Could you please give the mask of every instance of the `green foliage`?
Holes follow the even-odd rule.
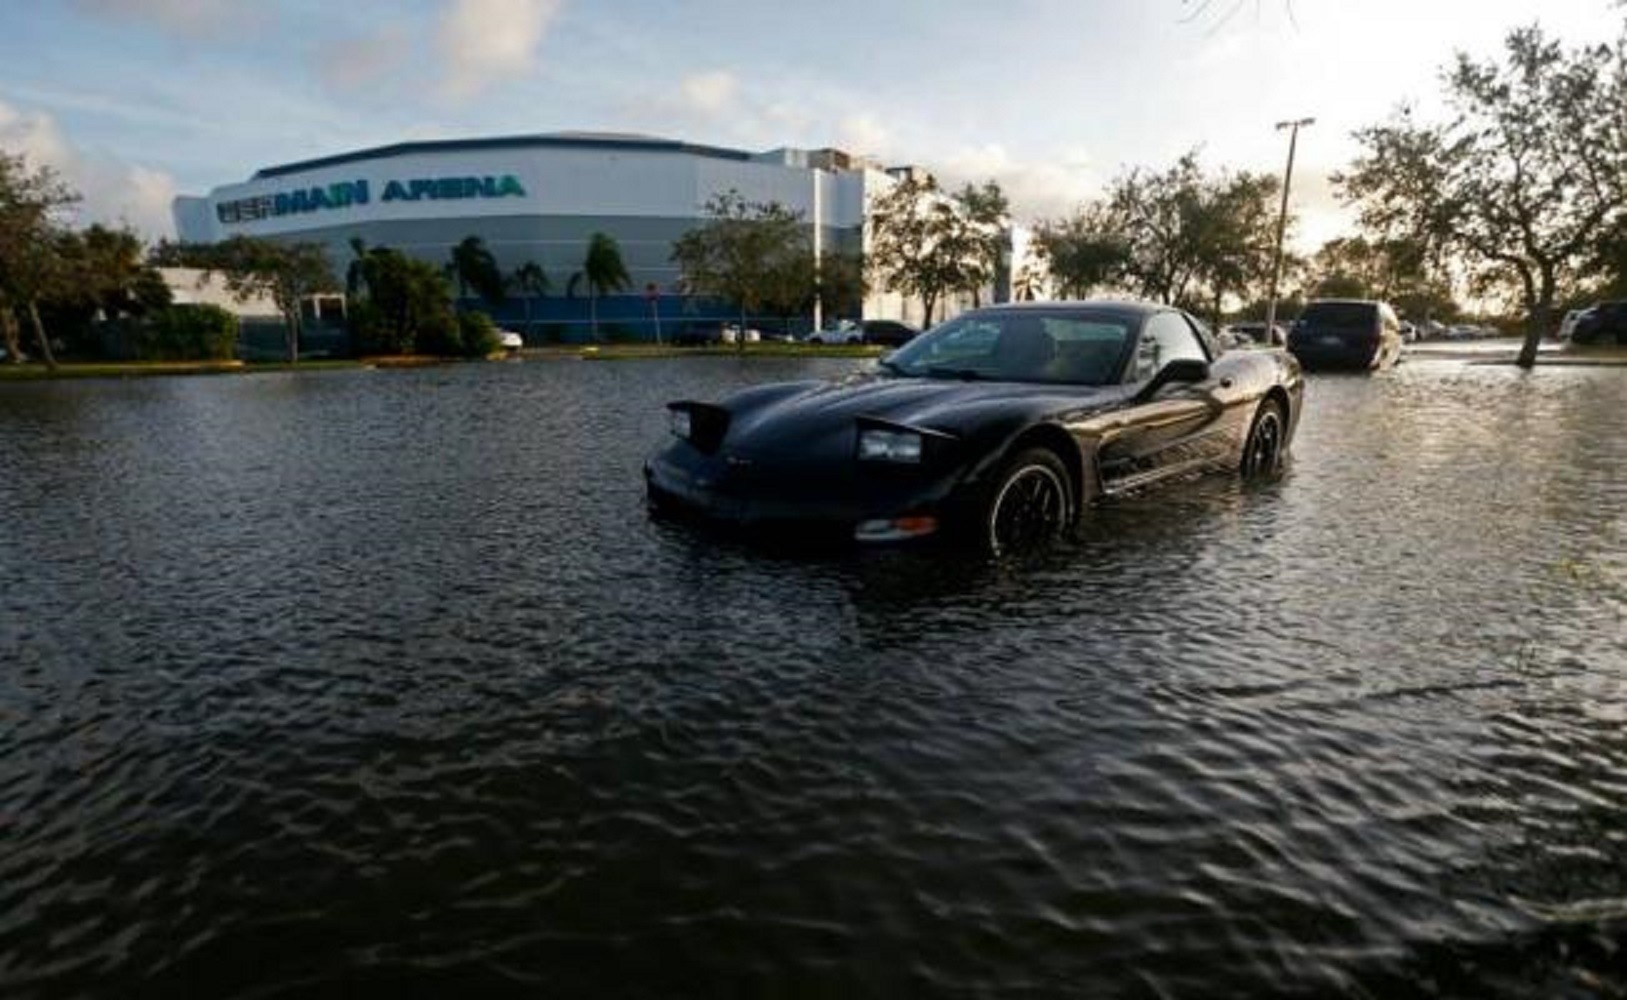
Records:
[[[1371,240],[1363,236],[1331,239],[1316,252],[1305,267],[1306,295],[1310,298],[1375,298],[1390,301],[1405,317],[1439,319],[1456,315],[1457,309],[1446,282],[1433,276],[1422,247],[1417,241],[1404,239]]]
[[[568,294],[574,295],[578,282],[585,282],[590,296],[590,309],[592,336],[596,340],[600,337],[597,315],[597,300],[603,294],[624,290],[631,286],[631,279],[623,261],[618,244],[613,237],[601,232],[595,232],[591,235],[581,271],[572,276],[568,285]]]
[[[239,235],[222,242],[210,244],[160,244],[151,257],[157,263],[198,268],[210,273],[221,273],[229,292],[240,301],[262,296],[272,300],[283,319],[289,360],[297,363],[300,333],[303,325],[302,305],[306,297],[338,289],[323,245],[309,242],[285,242]]]
[[[470,235],[451,249],[450,259],[452,274],[458,283],[460,295],[467,296],[471,288],[482,299],[495,305],[503,303],[506,299],[506,283],[494,256],[479,236]]]
[[[736,191],[732,190],[712,197],[706,204],[707,221],[685,233],[676,243],[671,257],[681,270],[683,287],[688,294],[717,298],[733,303],[743,315],[771,310],[787,314],[799,311],[810,302],[816,288],[815,266],[809,235],[801,214],[777,202],[757,203],[748,201]]]
[[[927,324],[931,323],[936,302],[960,283],[961,271],[955,237],[958,221],[954,207],[931,176],[911,176],[897,182],[894,187],[873,201],[870,213],[870,264],[881,283],[901,293],[922,299]]]
[[[601,232],[596,232],[591,235],[582,268],[582,274],[590,292],[594,297],[627,289],[631,284],[631,279],[623,261],[618,243],[613,237]]]
[[[1620,231],[1627,208],[1627,43],[1587,46],[1568,51],[1533,25],[1507,35],[1503,61],[1479,60],[1461,52],[1443,77],[1450,119],[1435,124],[1416,120],[1407,108],[1387,122],[1355,133],[1364,153],[1334,180],[1346,201],[1358,207],[1362,226],[1377,239],[1405,239],[1417,243],[1432,264],[1447,254],[1472,270],[1471,285],[1487,293],[1499,285],[1516,289],[1528,321],[1520,363],[1531,364],[1557,298],[1600,264],[1610,234]]]
[[[131,342],[132,351],[136,359],[153,361],[228,360],[234,357],[238,330],[236,316],[219,306],[204,304],[181,304],[166,307],[155,312],[137,328]]]
[[[957,211],[956,223],[948,235],[949,245],[944,249],[960,263],[952,290],[972,295],[974,306],[981,304],[981,291],[991,285],[1008,262],[1009,232],[1010,225],[1008,200],[997,183],[991,180],[977,186],[968,183],[952,195]]]
[[[1088,299],[1097,288],[1117,284],[1126,274],[1131,258],[1131,248],[1127,239],[1111,231],[1113,225],[1098,208],[1085,208],[1071,217],[1039,223],[1034,234],[1035,246],[1059,297],[1069,299]]]
[[[951,293],[964,293],[979,303],[983,289],[990,285],[1007,262],[1008,202],[1001,188],[992,180],[977,187],[969,184],[953,194],[945,194],[931,176],[910,176],[901,180],[872,203],[870,215],[870,267],[882,283],[902,293],[920,298],[929,324],[937,302]]]
[[[1195,152],[1189,152],[1164,171],[1135,168],[1112,181],[1103,199],[1069,217],[1040,224],[1035,243],[1060,294],[1085,298],[1101,287],[1123,287],[1140,298],[1177,304],[1219,315],[1227,298],[1242,301],[1268,283],[1275,245],[1276,201],[1280,186],[1274,177],[1246,172],[1209,174],[1200,167]]]
[[[863,301],[869,291],[864,254],[860,253],[849,253],[826,251],[820,255],[817,294],[824,313],[827,317],[844,316],[858,316],[862,310]]]
[[[476,358],[490,355],[499,349],[500,344],[496,325],[488,314],[476,311],[460,313],[458,320],[459,342],[450,355]]]
[[[48,365],[55,368],[55,358],[38,309],[41,301],[72,286],[72,271],[60,252],[64,240],[71,238],[63,213],[80,197],[63,184],[47,166],[31,171],[22,157],[0,152],[0,333],[7,349],[7,362],[21,361],[19,329],[25,319],[32,326],[37,346]]]
[[[451,291],[439,268],[387,247],[363,249],[351,269],[356,289],[348,309],[354,348],[360,354],[398,354],[415,352],[461,354],[462,339],[452,305]]]

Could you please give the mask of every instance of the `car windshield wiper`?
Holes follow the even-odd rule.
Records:
[[[926,369],[926,374],[933,378],[950,378],[968,381],[975,381],[984,377],[983,373],[975,369],[944,366],[931,366]]]

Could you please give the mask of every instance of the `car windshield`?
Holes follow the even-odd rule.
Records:
[[[1110,314],[1065,311],[1007,310],[968,313],[939,325],[888,357],[885,370],[899,376],[1101,385],[1118,381],[1130,332],[1130,320]]]

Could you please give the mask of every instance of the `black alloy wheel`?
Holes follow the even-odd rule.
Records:
[[[1240,470],[1245,481],[1270,477],[1279,473],[1283,465],[1286,424],[1281,404],[1269,398],[1260,405],[1250,429],[1244,448]]]
[[[1070,478],[1060,459],[1048,448],[1031,448],[1020,453],[1006,465],[993,491],[986,518],[986,540],[991,553],[999,555],[1039,548],[1057,539],[1068,525],[1073,506]]]

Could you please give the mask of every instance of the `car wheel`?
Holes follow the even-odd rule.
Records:
[[[1279,473],[1283,464],[1286,435],[1286,421],[1281,404],[1275,400],[1269,399],[1262,402],[1256,413],[1245,443],[1240,470],[1245,481],[1269,477]]]
[[[1065,467],[1055,453],[1045,448],[1031,448],[1021,452],[1008,462],[995,482],[984,520],[987,547],[995,555],[1034,549],[1050,543],[1060,536],[1070,521],[1073,504],[1070,478]]]

